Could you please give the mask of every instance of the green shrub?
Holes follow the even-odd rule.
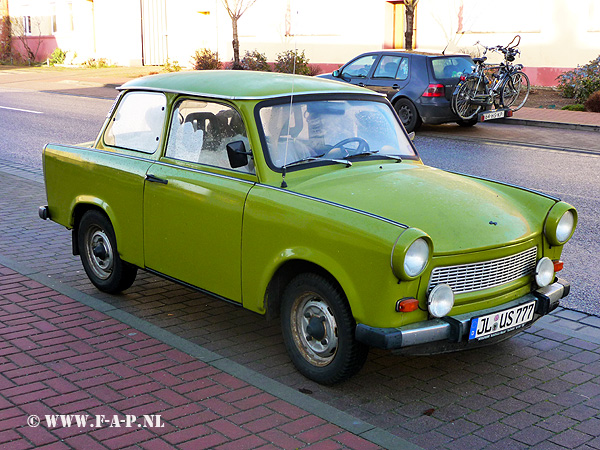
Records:
[[[196,50],[192,58],[192,64],[194,70],[216,70],[221,69],[222,64],[217,53],[209,49],[205,48],[200,50],[201,51]]]
[[[582,104],[575,104],[571,105],[568,105],[561,108],[562,110],[577,111],[585,111],[585,106]]]
[[[589,97],[585,103],[585,111],[600,113],[600,90],[598,90],[589,96]]]
[[[67,53],[59,48],[56,48],[50,56],[49,59],[49,63],[52,67],[53,66],[57,64],[64,64],[66,57]]]
[[[310,75],[311,70],[308,62],[310,61],[305,57],[304,50],[300,53],[296,52],[293,50],[288,50],[277,54],[275,65],[275,71],[283,73],[294,73],[304,75]],[[295,60],[295,66],[293,65]]]
[[[243,70],[260,71],[270,72],[271,68],[267,61],[266,55],[255,50],[251,52],[246,51],[244,56],[240,62],[241,67]]]
[[[557,77],[559,90],[561,90],[564,97],[573,98],[579,103],[584,103],[590,96],[593,93],[600,90],[600,55],[594,60],[590,61],[587,65],[579,66],[575,69],[564,73]]]
[[[181,71],[181,67],[176,60],[171,63],[167,57],[167,59],[165,63],[162,67],[162,72],[177,72]]]

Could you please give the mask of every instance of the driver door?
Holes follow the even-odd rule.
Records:
[[[340,71],[339,77],[345,81],[358,86],[366,86],[368,77],[369,77],[373,67],[378,58],[378,55],[367,55],[358,58],[344,66]]]

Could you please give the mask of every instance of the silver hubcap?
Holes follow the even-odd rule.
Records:
[[[292,332],[296,346],[306,360],[312,364],[320,367],[328,365],[334,358],[338,347],[337,324],[332,311],[328,305],[312,293],[308,293],[296,299],[292,309]]]
[[[399,115],[403,124],[409,124],[412,119],[412,113],[409,107],[407,106],[403,106],[399,108]]]
[[[97,277],[103,280],[108,279],[112,273],[114,261],[114,253],[109,239],[104,230],[94,225],[87,230],[85,243],[86,243],[85,251],[92,270]]]

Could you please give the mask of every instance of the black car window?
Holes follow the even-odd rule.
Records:
[[[433,69],[434,78],[438,79],[458,79],[463,74],[467,74],[472,72],[474,64],[473,60],[468,56],[454,56],[450,57],[445,57],[435,58],[430,61]]]
[[[400,56],[388,55],[384,55],[381,59],[373,75],[374,78],[386,78],[402,80],[406,80],[408,77],[408,58]]]
[[[368,74],[377,57],[376,55],[368,55],[357,59],[346,66],[342,71],[342,76],[351,77],[366,77]]]

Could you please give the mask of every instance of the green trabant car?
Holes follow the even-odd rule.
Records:
[[[472,347],[504,340],[554,309],[569,290],[569,284],[556,276],[563,245],[572,237],[577,221],[576,209],[556,198],[500,182],[447,172],[424,165],[395,112],[384,96],[359,87],[310,77],[251,72],[209,71],[157,75],[126,82],[92,147],[47,145],[43,157],[48,205],[40,208],[40,214],[72,230],[73,246],[94,286],[112,294],[130,288],[139,268],[164,276],[269,317],[280,317],[285,346],[299,372],[320,383],[331,384],[352,376],[363,366],[370,346],[401,352],[433,353]]]

